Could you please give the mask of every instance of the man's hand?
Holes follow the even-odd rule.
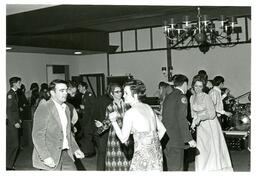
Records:
[[[225,114],[227,117],[231,117],[232,115],[232,113],[230,112],[225,112]]]
[[[15,128],[20,128],[21,127],[19,123],[15,123],[14,127],[15,125]]]
[[[53,158],[49,157],[43,160],[43,162],[44,164],[52,168],[54,168],[56,165],[54,162]]]
[[[75,151],[74,154],[76,158],[80,159],[84,158],[84,153],[79,149]]]
[[[85,107],[84,105],[80,105],[80,107],[82,110],[86,108]]]
[[[189,146],[193,148],[196,147],[196,143],[195,140],[192,140],[188,142]]]

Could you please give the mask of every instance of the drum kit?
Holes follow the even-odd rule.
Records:
[[[232,116],[228,119],[227,123],[230,129],[234,130],[243,131],[248,131],[250,130],[251,122],[251,117],[250,119],[251,111],[251,104],[249,103],[239,103],[239,99],[245,96],[249,95],[248,98],[250,101],[250,92],[248,92],[236,98],[233,97],[229,95],[225,100],[224,98],[224,109],[232,113]]]
[[[246,133],[246,136],[244,137],[246,140],[247,144],[247,148],[250,152],[251,147],[250,143],[251,135],[251,103],[239,103],[239,99],[240,99],[245,96],[248,96],[248,100],[251,101],[251,92],[248,92],[244,94],[236,98],[235,98],[230,95],[225,99],[223,100],[224,102],[224,109],[232,113],[232,116],[228,118],[227,119],[227,128],[228,132],[232,133],[233,132],[242,132]]]

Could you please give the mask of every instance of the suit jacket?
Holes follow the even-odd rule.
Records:
[[[174,91],[166,97],[163,103],[163,111],[162,113],[163,117],[162,121],[164,125],[166,128],[166,132],[169,137],[169,140],[166,146],[167,147],[183,148],[185,147],[185,143],[193,139],[189,130],[188,123],[186,118],[187,114],[187,106],[188,102],[186,97],[180,90],[176,89],[174,89]]]
[[[56,165],[59,163],[61,155],[63,143],[63,134],[62,127],[58,111],[52,99],[50,99],[44,104],[40,104],[37,109],[35,113],[33,125],[32,136],[34,147],[32,158],[33,162],[33,166],[36,168],[48,170],[53,170],[53,169],[43,164],[43,160],[49,157],[52,157]],[[79,149],[79,148],[71,132],[70,111],[68,106],[66,107],[67,123],[67,127],[66,131],[69,148],[68,153],[71,158],[74,161],[73,155],[75,151]]]
[[[90,117],[90,118],[92,117],[94,102],[95,104],[95,98],[92,93],[91,93],[87,91],[86,91],[81,101],[81,104],[84,105],[84,109],[82,110],[83,116],[83,117],[87,118],[85,117]]]
[[[81,104],[84,105],[84,109],[81,109],[82,115],[82,120],[80,122],[82,126],[86,132],[86,134],[90,134],[93,133],[94,129],[93,114],[93,109],[95,102],[95,97],[90,92],[86,91],[82,99]]]
[[[106,110],[107,106],[113,102],[113,99],[109,96],[106,94],[103,95],[97,98],[95,103],[93,107],[93,120],[97,120],[101,122],[105,119],[106,115]],[[108,135],[109,134],[105,132],[105,133],[100,134],[101,137],[107,137]],[[93,128],[94,126],[94,133],[97,135],[99,135],[96,130],[97,130],[96,126],[94,124]]]
[[[7,94],[7,105],[6,110],[8,125],[13,126],[17,123],[19,123],[19,112],[18,99],[17,95],[13,89],[10,89]]]

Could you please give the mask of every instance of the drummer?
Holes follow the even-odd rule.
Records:
[[[224,84],[224,78],[221,76],[216,76],[213,81],[214,87],[210,90],[209,94],[211,97],[213,101],[218,118],[223,129],[225,129],[229,127],[224,123],[226,123],[221,116],[222,115],[226,115],[224,116],[231,117],[233,113],[225,111],[223,105],[223,99],[227,96],[230,91],[227,88],[223,95],[221,95],[221,89],[223,88]]]

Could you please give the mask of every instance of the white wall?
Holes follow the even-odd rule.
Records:
[[[189,77],[191,83],[192,77],[201,69],[206,69],[210,79],[217,75],[222,75],[225,79],[225,85],[231,89],[231,93],[236,97],[250,90],[251,86],[251,44],[243,44],[230,48],[222,48],[218,47],[211,49],[205,54],[201,53],[198,49],[182,50],[181,51],[173,50],[172,52],[173,68],[174,66],[173,74],[178,73],[183,73]],[[31,83],[36,82],[41,83],[46,81],[46,64],[69,65],[70,71],[70,76],[73,76],[81,74],[103,73],[107,76],[107,58],[106,54],[74,56],[39,54],[21,53],[10,53],[8,52],[6,56],[6,75],[7,89],[9,89],[8,79],[11,77],[16,75],[21,77],[27,89],[29,89]],[[165,49],[160,51],[142,52],[118,54],[114,54],[110,55],[110,74],[114,76],[122,76],[130,73],[135,76],[135,77],[144,81],[147,87],[147,95],[152,97],[157,89],[157,84],[162,80],[167,80],[167,77],[164,77],[161,71],[162,66],[167,66],[167,59]]]
[[[95,55],[90,55],[76,56],[76,60],[75,61],[77,66],[77,70],[73,71],[74,73],[85,74],[100,73],[104,73],[106,77],[107,73],[107,54],[93,54]]]
[[[114,76],[122,76],[126,75],[130,73],[136,78],[142,80],[145,84],[147,89],[146,94],[150,96],[152,96],[154,93],[158,88],[158,84],[160,80],[166,80],[167,82],[167,77],[165,78],[162,73],[161,68],[165,66],[166,68],[167,64],[167,60],[166,51],[153,51],[149,52],[140,52],[134,53],[118,54],[114,54],[109,56],[110,60],[110,74]]]
[[[215,47],[214,49],[210,49],[206,54],[200,53],[199,49],[195,49],[178,51],[177,50],[173,51],[173,61],[174,73],[183,73],[189,77],[191,83],[193,76],[197,74],[197,73],[201,68],[207,71],[209,79],[213,79],[215,76],[220,75],[225,78],[225,86],[231,90],[231,95],[238,96],[246,92],[251,90],[251,44],[241,44],[243,45],[238,45],[232,48],[225,48]]]
[[[63,55],[36,54],[28,53],[15,53],[7,52],[6,57],[6,79],[7,89],[9,89],[8,79],[14,76],[18,76],[22,78],[22,81],[25,85],[28,90],[31,83],[35,82],[39,83],[46,82],[46,65],[69,65],[70,77],[75,76],[80,74],[101,73],[107,73],[106,62],[107,64],[106,58],[106,54],[88,55],[79,56]]]
[[[190,79],[190,84],[193,77],[198,71],[202,69],[206,70],[209,76],[209,79],[213,79],[217,75],[222,75],[225,79],[225,85],[230,89],[232,94],[236,97],[246,92],[251,90],[251,44],[241,44],[243,45],[238,45],[232,48],[225,48],[215,47],[214,49],[210,49],[205,55],[197,49],[183,50],[172,50],[173,74],[183,73]],[[143,80],[147,88],[147,95],[152,97],[157,88],[157,84],[162,80],[165,80],[161,71],[161,66],[167,66],[166,50],[162,50],[160,51],[143,52],[116,54],[110,55],[110,72],[113,76],[120,75],[125,75],[126,73],[130,73],[139,79]]]

